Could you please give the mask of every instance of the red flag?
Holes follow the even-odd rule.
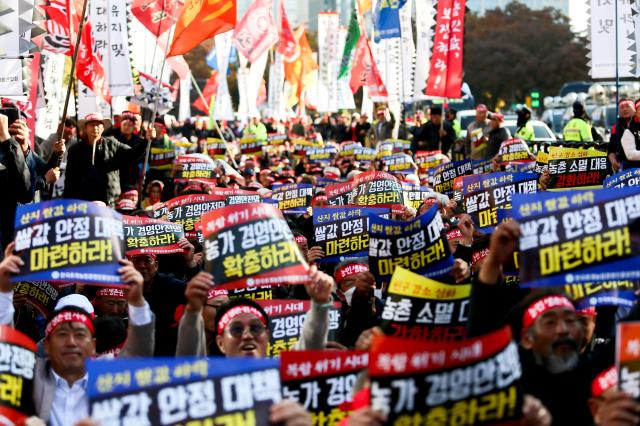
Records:
[[[168,57],[179,55],[186,53],[198,45],[203,41],[220,33],[233,29],[236,23],[236,0],[187,0],[176,25],[175,31]]]
[[[463,50],[463,41],[465,0],[439,0],[438,5],[436,28],[430,70],[425,94],[429,96],[452,98],[461,98]]]
[[[278,34],[271,11],[272,4],[271,0],[255,0],[248,9],[236,27],[233,35],[234,41],[238,51],[244,55],[250,62],[254,62],[269,48],[278,41]]]
[[[280,1],[280,20],[279,43],[277,50],[283,57],[283,60],[287,62],[292,62],[296,60],[300,52],[300,48],[287,17],[284,6],[284,1]]]
[[[157,37],[166,32],[171,26],[173,16],[178,16],[184,5],[183,0],[133,0],[131,8],[131,12],[140,22],[146,28]]]
[[[91,31],[91,23],[87,21],[83,27],[76,65],[76,76],[81,81],[99,97],[103,99],[105,102],[110,103],[111,99],[107,82],[106,82],[104,69],[101,58],[97,53],[93,51],[94,41]]]
[[[70,19],[70,4],[65,0],[51,0],[50,5],[42,7],[48,18],[44,23],[47,34],[44,35],[42,48],[55,53],[61,53],[71,57],[72,48],[70,24],[69,17]]]
[[[363,34],[358,41],[356,49],[351,72],[350,87],[353,93],[356,93],[361,86],[367,86],[368,93],[371,98],[383,98],[388,96],[388,94],[381,77],[372,54],[368,38]]]
[[[206,101],[206,105],[202,102],[202,97],[197,97],[197,99],[193,102],[192,106],[209,115],[209,105],[211,105],[211,101],[212,97],[216,95],[218,84],[217,79],[218,75],[218,71],[213,71],[211,75],[207,81],[205,86],[203,90],[203,95]]]

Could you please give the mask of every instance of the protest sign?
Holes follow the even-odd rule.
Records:
[[[255,136],[246,136],[239,140],[239,148],[241,153],[245,155],[260,155],[262,152],[262,147],[266,145],[266,141],[256,139]]]
[[[407,174],[417,173],[417,167],[414,163],[412,157],[406,154],[401,153],[383,157],[382,156],[381,161],[384,166],[385,170],[390,173]]]
[[[640,218],[640,187],[619,189],[575,191],[556,193],[539,193],[535,195],[513,195],[511,216],[519,222],[521,231],[520,244],[521,284],[527,286],[543,286],[606,281],[633,280],[640,279],[639,263],[640,233],[638,218]]]
[[[543,151],[538,151],[536,155],[536,161],[535,172],[541,175],[544,171],[548,171],[549,154]]]
[[[489,173],[493,172],[493,163],[491,159],[487,160],[471,160],[472,168],[471,174],[482,174]]]
[[[91,418],[103,425],[127,425],[131,424],[168,425],[250,424],[269,426],[269,407],[281,400],[281,386],[277,361],[268,359],[232,358],[134,358],[136,359],[92,360],[87,362],[89,407]]]
[[[281,212],[275,206],[262,203],[230,206],[208,212],[202,217],[203,227],[205,262],[205,269],[214,276],[214,283],[223,288],[239,288],[247,286],[298,284],[308,282],[308,267],[294,239],[291,231]]]
[[[16,249],[25,263],[20,273],[11,277],[13,282],[28,281],[65,281],[69,280],[91,284],[112,284],[121,283],[120,277],[117,271],[121,266],[119,260],[124,258],[125,246],[121,215],[113,210],[88,201],[65,199],[30,204],[18,206],[15,220],[16,238]]]
[[[200,221],[202,215],[208,211],[222,208],[226,205],[224,197],[217,194],[191,194],[174,198],[166,202],[167,212],[167,219],[171,222],[181,225],[187,238],[194,238],[197,236],[195,224]]]
[[[578,309],[584,309],[597,306],[621,306],[631,308],[635,305],[637,299],[636,293],[640,288],[640,283],[637,281],[612,281],[608,282],[587,283],[579,284],[566,284],[563,288],[568,297],[572,299]]]
[[[387,208],[341,207],[313,208],[313,222],[314,238],[316,245],[322,248],[325,255],[319,262],[338,262],[350,258],[367,258],[369,253],[369,236],[368,231],[370,215],[388,215],[391,211]]]
[[[270,286],[262,286],[258,287],[251,287],[235,289],[228,290],[228,295],[230,299],[244,298],[254,300],[270,300],[274,299],[274,287]]]
[[[338,153],[334,146],[330,146],[326,147],[317,147],[311,148],[306,151],[306,155],[309,161],[330,164],[334,160]]]
[[[142,254],[159,254],[182,253],[183,249],[177,244],[178,240],[184,237],[184,231],[181,224],[169,222],[143,217],[123,216],[123,223],[127,252],[128,255]]]
[[[499,172],[497,173],[465,176],[457,178],[456,184],[461,186],[465,212],[469,214],[480,231],[490,233],[499,224],[498,209],[511,210],[511,198],[513,194],[533,194],[537,192],[537,175],[532,173],[517,173]]]
[[[308,150],[315,148],[321,148],[323,144],[316,142],[309,141],[302,139],[296,139],[291,141],[293,145],[293,154],[294,158],[299,159],[306,156]]]
[[[207,138],[205,148],[207,153],[211,158],[224,160],[226,158],[227,148],[226,144],[223,140],[215,138]]]
[[[522,372],[517,346],[512,340],[510,326],[474,339],[445,343],[424,342],[390,337],[375,337],[369,359],[369,373],[371,380],[371,408],[387,415],[387,424],[452,424],[461,425],[516,424],[521,417],[523,396],[520,389],[520,380]]]
[[[410,150],[411,146],[411,141],[403,139],[388,139],[383,141],[381,145],[390,145],[391,147],[392,153],[401,153]],[[384,151],[381,148],[380,152]]]
[[[151,217],[154,219],[167,220],[169,211],[168,206],[163,202],[153,205],[151,212]]]
[[[557,189],[599,187],[603,182],[607,175],[608,160],[607,153],[594,150],[572,148],[550,147],[548,158],[548,169],[551,179],[548,190]]]
[[[433,172],[433,187],[436,192],[444,194],[451,197],[453,194],[454,184],[455,178],[472,173],[472,164],[470,160],[464,160],[466,161],[444,163],[436,167]]]
[[[303,325],[307,315],[311,309],[311,302],[307,300],[277,300],[259,300],[258,303],[263,307],[269,318],[270,341],[267,350],[267,356],[274,357],[278,357],[283,351],[292,350],[299,341]],[[341,302],[334,302],[332,307],[328,311],[329,315],[328,340],[331,341],[336,339],[336,333],[339,326]]]
[[[528,146],[522,139],[514,138],[502,142],[497,155],[499,156],[499,163],[502,165],[529,163],[533,158]]]
[[[196,154],[178,156],[176,162],[179,166],[179,168],[174,179],[177,182],[182,182],[193,181],[207,183],[215,183],[217,178],[217,174],[215,165],[209,157]]]
[[[369,362],[369,354],[364,351],[344,351],[325,350],[321,351],[286,351],[281,354],[281,376],[283,397],[297,401],[311,414],[312,424],[319,425],[336,426],[348,415],[348,411],[342,411],[341,406],[352,401],[352,393],[358,373],[367,367]]]
[[[0,400],[0,416],[3,424],[20,425],[36,411],[33,405],[33,386],[36,361],[36,345],[30,338],[18,331],[8,326],[0,325],[0,381],[1,385]]]
[[[343,206],[348,205],[378,207],[389,207],[402,210],[403,199],[402,186],[400,182],[394,177],[388,173],[376,171],[371,171],[360,174],[350,181],[343,183],[327,186],[325,190],[329,205]]]
[[[420,173],[426,173],[432,169],[443,163],[448,161],[448,158],[439,150],[434,151],[418,151],[415,156],[415,163],[418,167]]]
[[[26,281],[13,283],[14,301],[14,306],[23,301],[32,306],[46,318],[49,318],[55,307],[60,292],[56,286],[52,283],[44,281]]]
[[[175,156],[175,151],[171,148],[166,149],[164,148],[150,148],[149,163],[149,168],[157,170],[171,170]]]
[[[629,169],[618,173],[605,179],[603,183],[603,188],[607,189],[610,188],[622,188],[632,186],[640,186],[640,169]]]
[[[389,281],[397,266],[399,266],[414,272],[431,277],[440,276],[450,272],[453,262],[448,243],[444,234],[444,223],[436,205],[428,211],[412,220],[404,222],[389,220],[373,216],[369,217],[369,265],[379,284]]]
[[[381,327],[387,335],[415,340],[422,340],[436,342],[462,340],[466,334],[466,324],[468,316],[468,307],[471,285],[467,284],[463,285],[459,284],[454,285],[444,284],[411,272],[400,267],[396,267],[388,289],[388,294],[381,317],[382,319]]]
[[[273,133],[269,133],[267,137],[269,145],[276,146],[284,144],[285,142],[288,138],[286,134]]]
[[[287,184],[274,187],[272,194],[272,199],[277,200],[277,206],[283,213],[292,214],[303,214],[307,212],[307,208],[311,206],[311,198],[312,200],[314,189],[312,184]]]
[[[618,373],[618,386],[620,390],[640,401],[640,321],[630,321],[617,323],[616,346],[616,362]]]
[[[440,194],[427,187],[403,185],[404,204],[407,206],[417,210],[424,202],[429,208],[432,206],[438,204],[438,200],[442,198],[442,194]]]
[[[353,151],[353,155],[356,161],[359,161],[365,163],[369,163],[375,160],[376,154],[375,149],[371,148],[360,147],[356,147]]]
[[[339,155],[340,158],[349,157],[355,157],[356,151],[362,149],[362,144],[358,142],[347,141],[342,143],[341,143]],[[375,153],[375,148],[374,151]]]

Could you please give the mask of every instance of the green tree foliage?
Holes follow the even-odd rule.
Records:
[[[478,102],[483,102],[494,108],[499,98],[505,100],[508,104],[512,102],[524,102],[525,97],[533,89],[539,89],[543,97],[556,95],[563,83],[573,80],[588,80],[587,58],[588,46],[586,39],[577,37],[570,29],[568,18],[555,9],[532,10],[519,2],[512,2],[503,10],[487,11],[483,17],[473,13],[468,14],[465,21],[464,71],[466,80],[469,84]]]

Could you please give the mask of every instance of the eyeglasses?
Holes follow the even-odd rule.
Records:
[[[266,327],[260,323],[250,324],[247,326],[240,324],[231,325],[231,326],[227,328],[228,333],[231,337],[236,338],[241,338],[244,334],[245,329],[248,327],[251,335],[255,338],[262,336],[266,332]]]

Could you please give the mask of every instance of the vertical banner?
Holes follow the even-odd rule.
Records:
[[[46,140],[51,134],[56,132],[62,103],[64,94],[63,85],[65,54],[48,52],[43,56],[44,66],[42,77],[44,84],[44,96],[46,103],[44,107],[37,110],[35,132],[37,137],[41,138]]]
[[[0,395],[0,416],[5,424],[17,425],[25,424],[26,419],[36,411],[33,405],[33,386],[36,362],[36,344],[26,335],[8,326],[2,325],[0,329],[0,383],[2,383],[2,391]]]
[[[268,101],[268,114],[273,118],[277,120],[281,120],[285,118],[284,97],[284,67],[282,54],[276,52],[274,56],[274,62],[270,64],[269,69]]]
[[[337,112],[337,92],[338,82],[337,78],[339,65],[337,65],[338,58],[339,16],[336,12],[318,13],[318,36],[319,72],[319,80],[316,86],[318,93],[318,98],[320,102],[317,106],[319,112]]]
[[[219,120],[234,120],[233,108],[228,86],[227,73],[232,45],[232,31],[228,31],[217,35],[214,37],[216,49],[216,58],[218,69],[218,86],[215,99],[214,119]]]
[[[588,0],[590,11],[590,47],[589,62],[591,79],[616,78],[616,44],[618,53],[618,76],[622,78],[634,76],[631,71],[636,68],[632,56],[634,52],[631,47],[635,43],[635,39],[630,40],[628,35],[632,35],[640,29],[634,27],[634,20],[631,9],[631,2],[623,0],[617,0],[617,9],[618,19],[616,23],[616,12],[612,1],[608,2],[597,0]],[[616,26],[617,28],[618,39],[616,42]]]
[[[339,70],[334,73],[337,81],[337,109],[356,109],[354,98],[349,86],[350,76],[339,77],[339,71],[341,64],[341,57],[337,56],[337,69]],[[338,43],[337,50],[339,56],[344,50],[347,38],[347,29],[340,26],[338,36]]]
[[[426,87],[426,82],[429,76],[432,46],[431,44],[433,28],[435,24],[435,15],[434,0],[414,0],[416,7],[416,51],[415,70],[413,87],[414,87],[414,101],[425,100],[428,99],[424,93]]]
[[[413,102],[414,85],[414,70],[416,55],[416,51],[413,38],[412,21],[412,14],[413,0],[406,0],[406,3],[401,8],[399,14],[400,18],[401,38],[401,57],[402,81],[403,87],[402,91],[403,95],[401,102]]]
[[[2,13],[2,31],[0,31],[0,62],[2,70],[0,77],[0,96],[20,96],[24,94],[22,82],[22,61],[14,58],[20,55],[19,13],[17,1],[0,1],[0,9]]]
[[[450,24],[450,31],[448,43],[448,58],[447,73],[445,93],[445,98],[456,99],[462,98],[461,87],[462,89],[463,63],[464,18],[466,4],[466,0],[453,0],[453,7],[451,13],[452,18]]]

